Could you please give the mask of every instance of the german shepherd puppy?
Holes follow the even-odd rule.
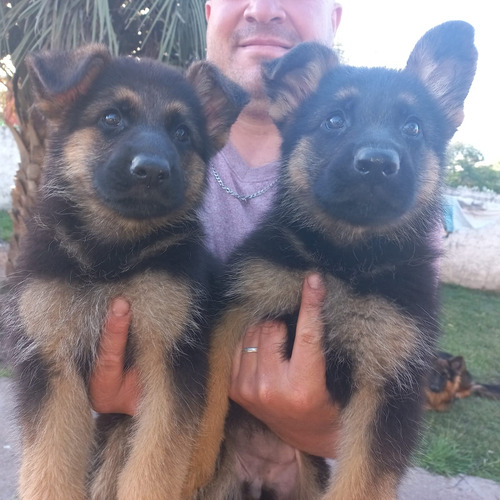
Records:
[[[179,498],[188,468],[193,439],[205,398],[208,341],[203,317],[212,263],[203,245],[203,235],[196,211],[204,193],[206,162],[223,144],[247,97],[241,89],[227,80],[208,62],[195,63],[184,75],[158,62],[124,57],[112,58],[105,47],[92,45],[70,53],[40,53],[27,59],[37,105],[48,120],[50,127],[42,187],[15,274],[11,279],[12,290],[4,322],[13,338],[23,448],[19,490],[21,499],[148,499]],[[95,427],[88,395],[88,380],[94,366],[104,320],[111,299],[119,295],[129,299],[133,312],[126,367],[135,367],[139,373],[141,396],[136,417],[116,416],[105,424],[108,441],[95,460],[97,470],[90,493],[86,485]]]
[[[449,409],[456,398],[461,398],[469,396],[472,385],[472,380],[470,374],[466,368],[463,356],[453,356],[439,351],[432,361],[431,368],[425,389],[426,402],[425,405],[426,409],[430,409],[438,411],[445,411]]]
[[[282,135],[282,166],[276,200],[265,221],[230,258],[220,298],[223,306],[212,337],[207,409],[193,462],[199,485],[216,470],[211,482],[198,492],[198,498],[277,498],[347,500],[394,499],[400,478],[417,441],[425,378],[438,329],[438,297],[437,261],[441,209],[440,192],[447,144],[463,117],[463,103],[473,79],[477,57],[472,26],[460,21],[446,23],[429,31],[416,45],[404,70],[340,66],[332,50],[315,43],[301,44],[281,58],[264,66],[263,75],[270,101],[270,113]],[[334,401],[341,406],[341,431],[336,472],[326,485],[322,461],[303,454],[293,494],[285,493],[266,481],[266,477],[246,478],[237,472],[239,453],[235,446],[237,436],[270,431],[239,408],[229,411],[227,398],[231,356],[239,339],[250,325],[263,320],[284,320],[289,327],[289,343],[283,347],[283,356],[290,357],[303,280],[309,272],[320,272],[328,293],[323,308],[326,384]]]
[[[484,397],[490,399],[500,399],[500,385],[488,384],[483,384],[475,382],[471,374],[468,370],[463,356],[456,356],[442,351],[438,351],[432,362],[431,368],[425,389],[426,402],[425,405],[426,409],[438,411],[444,411],[449,410],[455,400],[464,398],[473,395]]]

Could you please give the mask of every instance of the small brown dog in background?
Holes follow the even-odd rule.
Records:
[[[456,399],[461,399],[471,395],[475,395],[492,399],[500,399],[500,385],[482,384],[475,382],[467,368],[463,356],[455,356],[445,352],[439,351],[434,359],[425,392],[426,398],[426,409],[438,411],[448,411]]]

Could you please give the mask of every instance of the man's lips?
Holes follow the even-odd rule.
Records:
[[[241,41],[238,45],[243,48],[252,47],[273,47],[288,50],[295,44],[290,43],[286,41],[276,39],[260,38],[252,38],[246,39]]]

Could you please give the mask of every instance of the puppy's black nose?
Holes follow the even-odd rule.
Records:
[[[354,161],[354,169],[362,175],[368,175],[380,177],[390,177],[396,175],[399,170],[400,165],[399,156],[396,151],[389,149],[384,149],[368,147],[360,149],[355,156]]]
[[[155,187],[167,180],[170,175],[170,163],[164,158],[151,155],[139,154],[133,158],[130,167],[130,172],[135,181],[139,183],[144,184],[148,187]]]

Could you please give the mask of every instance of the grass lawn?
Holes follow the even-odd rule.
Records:
[[[444,413],[426,412],[426,428],[421,448],[415,459],[416,464],[438,474],[448,475],[465,474],[479,476],[500,482],[500,401],[487,400],[477,397],[470,397],[463,400],[458,400],[449,411]],[[463,355],[466,361],[467,367],[477,382],[500,384],[500,295],[445,285],[443,289],[443,313],[442,317],[443,333],[440,343],[441,349],[456,355]]]

